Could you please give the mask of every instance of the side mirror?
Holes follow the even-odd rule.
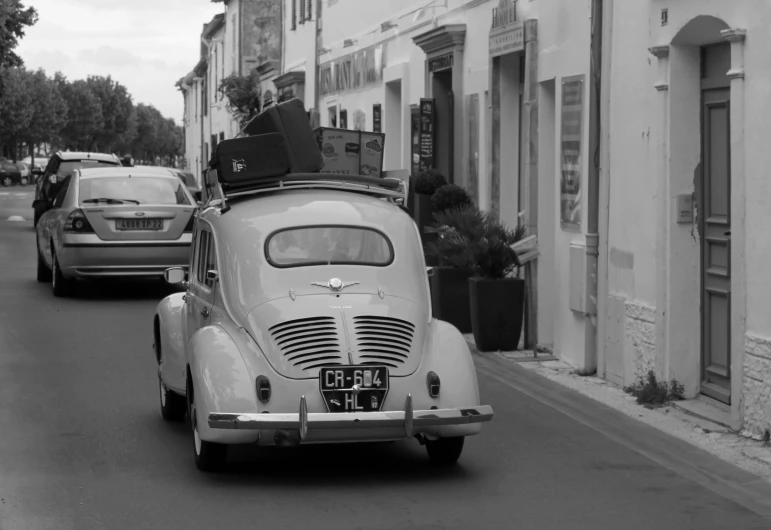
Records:
[[[219,277],[218,272],[217,270],[208,270],[206,276],[207,276],[207,280],[213,282],[217,281]]]
[[[163,275],[166,282],[173,285],[178,284],[185,282],[187,274],[183,267],[172,267],[164,271]]]
[[[432,267],[426,267],[427,276],[431,278],[434,274],[434,268]]]

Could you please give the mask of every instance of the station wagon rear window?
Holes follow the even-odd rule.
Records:
[[[393,246],[385,235],[375,230],[361,227],[339,226],[313,226],[287,229],[273,233],[266,241],[266,251],[268,262],[277,267],[295,267],[302,266],[348,264],[375,266],[386,266],[393,262]]]
[[[57,172],[59,175],[64,177],[72,175],[76,169],[111,167],[115,167],[117,164],[116,162],[95,160],[78,160],[62,161],[58,167]]]
[[[179,179],[162,177],[127,177],[110,176],[108,177],[99,177],[85,178],[80,181],[79,200],[82,204],[85,200],[93,203],[95,199],[106,199],[141,204],[164,205],[189,205],[190,201],[184,191],[184,185]]]

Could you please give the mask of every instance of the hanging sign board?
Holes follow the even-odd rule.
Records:
[[[428,60],[428,68],[429,72],[435,72],[450,69],[454,66],[454,56],[453,52],[451,52],[446,54],[432,58]]]
[[[420,159],[419,163],[420,171],[434,167],[434,150],[435,136],[434,132],[435,116],[435,101],[431,98],[420,98],[419,153]]]
[[[319,127],[314,130],[317,136],[324,163],[321,172],[382,177],[382,170],[385,134],[381,133],[323,127]]]

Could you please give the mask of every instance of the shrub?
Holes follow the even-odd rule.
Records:
[[[654,371],[650,370],[645,378],[640,378],[637,383],[624,388],[625,392],[636,397],[638,404],[642,404],[648,408],[653,408],[658,406],[662,406],[668,402],[683,399],[684,393],[684,387],[675,380],[670,383],[658,381]]]
[[[472,203],[470,195],[462,188],[453,184],[447,184],[438,188],[431,198],[432,207],[435,212],[441,212],[452,208],[456,208],[470,206]]]
[[[434,169],[429,169],[423,171],[412,179],[410,179],[413,188],[414,192],[420,194],[432,195],[441,187],[447,184],[446,178],[441,173]]]

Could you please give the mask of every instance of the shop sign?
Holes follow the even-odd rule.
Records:
[[[384,67],[383,45],[376,45],[319,65],[319,88],[321,96],[336,93],[363,88],[379,84],[382,80],[382,75]]]
[[[419,137],[419,168],[422,170],[433,168],[434,160],[434,152],[435,136],[434,132],[435,116],[435,100],[428,98],[420,98]]]
[[[511,25],[491,31],[489,39],[489,45],[490,55],[493,57],[524,50],[524,21],[519,21]]]
[[[582,165],[583,115],[584,101],[584,75],[563,78],[561,96],[561,130],[560,149],[561,171],[560,199],[561,209],[561,221],[563,225],[572,225],[580,227],[581,221],[581,194],[580,196]]]
[[[382,170],[385,139],[385,134],[353,130],[347,130],[335,128],[319,127],[314,130],[322,153],[323,161],[323,172],[339,174],[347,174],[382,177]]]
[[[428,68],[429,72],[435,72],[450,69],[454,66],[454,56],[453,52],[436,57],[432,58],[428,60]]]
[[[382,109],[381,104],[373,104],[373,132],[380,133],[382,129]]]

